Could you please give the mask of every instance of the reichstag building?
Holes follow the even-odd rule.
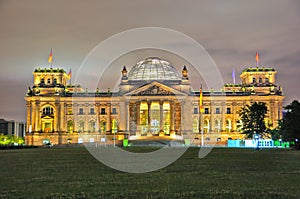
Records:
[[[240,121],[238,111],[244,106],[256,101],[265,102],[268,108],[267,120],[273,128],[278,125],[278,120],[282,118],[282,103],[284,98],[281,87],[276,84],[276,69],[268,67],[246,67],[240,75],[241,84],[225,84],[219,91],[207,90],[193,90],[190,83],[188,68],[184,65],[181,71],[177,71],[170,62],[156,57],[148,57],[134,65],[128,72],[125,66],[120,68],[120,82],[118,91],[101,91],[97,90],[90,92],[78,85],[68,84],[68,74],[61,68],[37,68],[33,73],[34,82],[32,87],[29,87],[25,97],[27,109],[26,145],[41,145],[46,142],[54,144],[81,143],[91,142],[98,143],[105,137],[107,142],[113,142],[122,143],[122,139],[135,140],[182,140],[188,137],[195,145],[204,140],[205,144],[216,143],[224,144],[229,139],[243,139],[244,135],[239,132]]]

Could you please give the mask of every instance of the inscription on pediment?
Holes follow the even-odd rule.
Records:
[[[155,85],[151,87],[146,90],[144,90],[140,92],[135,94],[136,95],[140,95],[138,96],[143,95],[176,95],[173,92],[166,90],[158,86]]]

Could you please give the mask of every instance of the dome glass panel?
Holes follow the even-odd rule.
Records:
[[[177,70],[171,65],[168,61],[162,60],[159,58],[154,57],[150,57],[137,63],[130,71],[128,75],[128,80],[134,81],[134,80],[138,81],[143,80],[149,81],[150,80],[181,80],[181,77]]]

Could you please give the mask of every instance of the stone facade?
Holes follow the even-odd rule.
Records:
[[[226,84],[218,91],[203,91],[203,114],[199,110],[199,102],[200,92],[191,90],[188,78],[188,70],[184,65],[181,76],[171,64],[158,58],[147,58],[144,62],[140,62],[127,73],[126,67],[123,68],[118,92],[99,92],[98,88],[95,92],[89,92],[79,86],[67,84],[68,76],[63,69],[35,69],[34,74],[34,87],[29,88],[25,98],[27,107],[27,118],[26,143],[30,145],[41,145],[47,140],[54,144],[60,144],[90,142],[100,142],[101,137],[114,138],[119,142],[124,138],[133,139],[180,139],[189,138],[193,140],[196,145],[200,143],[200,132],[203,131],[205,143],[223,143],[230,139],[243,139],[243,135],[238,130],[239,116],[237,112],[241,107],[256,101],[265,102],[268,108],[267,118],[271,123],[271,127],[276,127],[278,120],[282,118],[282,102],[284,97],[281,88],[276,85],[275,77],[276,71],[272,68],[246,68],[240,76],[243,84]],[[149,72],[141,71],[138,67],[145,69],[156,66],[155,70],[161,73],[149,75]],[[169,74],[168,79],[161,78]]]

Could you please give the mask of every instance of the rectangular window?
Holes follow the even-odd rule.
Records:
[[[101,110],[100,114],[105,115],[106,113],[105,108],[101,108]]]
[[[193,110],[193,114],[198,114],[198,108],[194,108]]]
[[[93,115],[95,114],[94,109],[95,108],[90,108],[90,114]]]
[[[117,114],[117,109],[116,108],[112,108],[112,114]]]
[[[84,108],[79,108],[79,115],[83,115],[84,114],[83,109]]]
[[[219,114],[220,114],[220,108],[216,108],[216,112],[214,113]]]
[[[204,114],[209,114],[209,108],[205,108],[204,110]]]
[[[231,114],[231,108],[227,108],[226,110],[226,114]]]

